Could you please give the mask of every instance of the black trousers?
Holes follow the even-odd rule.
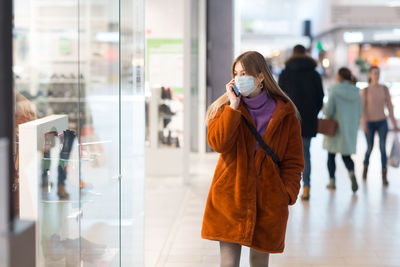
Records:
[[[330,178],[334,178],[335,176],[336,167],[335,158],[336,154],[334,153],[328,153],[328,162],[327,162]],[[350,155],[342,155],[342,158],[345,165],[348,171],[354,171],[354,163]]]

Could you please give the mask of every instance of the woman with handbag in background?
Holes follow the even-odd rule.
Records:
[[[250,267],[268,267],[269,253],[283,253],[288,213],[288,205],[292,205],[296,202],[300,187],[301,173],[304,166],[301,131],[297,110],[294,105],[278,86],[271,73],[263,56],[259,52],[250,51],[239,56],[234,62],[232,68],[232,80],[226,84],[226,93],[214,102],[208,110],[206,121],[208,128],[207,140],[211,147],[220,154],[209,193],[203,220],[202,238],[220,241],[221,267],[239,266],[242,245],[250,247]]]
[[[386,106],[388,110],[390,118],[393,124],[395,132],[399,130],[394,116],[390,93],[387,87],[379,83],[380,74],[380,70],[377,66],[370,67],[369,76],[369,86],[362,91],[362,99],[363,109],[362,124],[364,132],[365,132],[368,146],[367,150],[365,154],[363,174],[363,179],[366,180],[367,176],[370,155],[373,148],[375,132],[378,132],[380,144],[382,175],[382,182],[384,186],[388,186],[387,173],[387,164],[386,143],[386,139],[388,131],[388,126],[386,116],[384,110]]]
[[[354,167],[354,163],[350,156],[356,152],[357,135],[362,111],[359,89],[352,83],[353,78],[350,69],[342,67],[344,68],[340,68],[336,76],[336,82],[329,90],[328,102],[324,106],[323,111],[326,117],[331,118],[337,122],[338,126],[334,135],[332,136],[324,136],[324,141],[323,146],[328,152],[328,162],[327,162],[330,179],[327,189],[335,189],[335,174],[336,168],[335,157],[336,153],[340,153],[348,171],[351,182],[351,188],[354,193],[358,190],[358,184],[355,176]]]

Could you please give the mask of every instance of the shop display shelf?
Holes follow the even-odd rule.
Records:
[[[75,103],[80,102],[79,99],[80,98],[74,98],[70,97],[72,98],[58,97],[48,97],[47,100],[48,102],[53,103]]]
[[[81,64],[85,64],[89,62],[85,59],[39,59],[41,63],[51,63],[49,64],[59,63],[64,64],[64,63]]]
[[[73,84],[77,84],[78,82],[78,80],[74,81],[73,80],[67,81],[62,81],[46,80],[48,81],[44,80],[39,82],[41,83],[40,84],[50,85],[51,84],[57,84],[55,85],[62,84],[60,85],[66,84],[70,85]],[[85,84],[85,82],[81,80],[80,83],[81,84]]]

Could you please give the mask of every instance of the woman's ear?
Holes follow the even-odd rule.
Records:
[[[260,83],[264,81],[264,75],[261,73],[259,73],[257,77],[258,82]]]

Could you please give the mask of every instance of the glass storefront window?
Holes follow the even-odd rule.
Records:
[[[144,169],[144,92],[143,88],[144,46],[143,0],[123,0],[117,1],[95,0],[74,1],[68,0],[49,1],[45,0],[16,0],[14,7],[14,69],[16,103],[16,175],[14,179],[20,186],[13,194],[19,196],[15,209],[21,218],[37,221],[37,266],[141,266],[143,261],[143,191]]]

